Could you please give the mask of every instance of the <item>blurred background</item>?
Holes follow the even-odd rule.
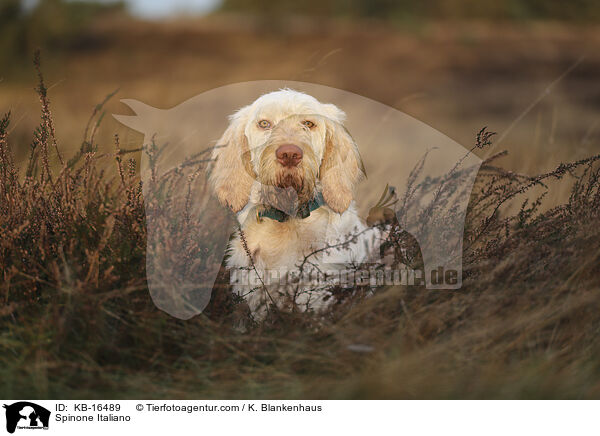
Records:
[[[79,147],[87,120],[95,105],[111,92],[119,90],[107,106],[107,113],[132,113],[118,99],[133,98],[159,108],[170,108],[206,90],[236,82],[267,79],[284,79],[310,82],[347,90],[386,103],[422,121],[469,148],[483,125],[498,133],[494,150],[508,149],[510,154],[502,163],[509,169],[529,173],[544,171],[563,161],[578,159],[600,151],[600,2],[593,0],[558,1],[554,0],[432,0],[413,2],[402,0],[307,0],[303,1],[233,0],[134,0],[126,1],[0,0],[0,112],[13,111],[12,138],[22,156],[27,152],[39,114],[32,57],[35,47],[40,47],[58,135],[63,148]],[[98,138],[101,148],[112,148],[112,136],[119,132],[123,148],[140,145],[143,137],[105,116]]]

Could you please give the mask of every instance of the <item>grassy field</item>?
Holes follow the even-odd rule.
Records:
[[[406,30],[368,21],[361,25],[344,22],[321,23],[294,21],[286,31],[265,29],[245,20],[217,17],[207,20],[169,23],[99,22],[90,31],[89,48],[44,55],[45,82],[40,82],[34,68],[0,81],[0,110],[12,112],[0,121],[0,263],[3,272],[0,288],[0,397],[15,398],[600,398],[600,232],[597,225],[600,203],[597,126],[599,105],[600,34],[595,27],[546,23],[496,26],[434,24]],[[237,81],[281,78],[308,81],[342,88],[381,101],[419,118],[471,149],[483,125],[498,133],[493,144],[475,152],[486,158],[472,195],[466,228],[464,286],[459,292],[429,291],[416,285],[381,289],[372,298],[343,301],[324,316],[281,313],[241,334],[231,326],[237,308],[225,294],[216,295],[205,314],[182,322],[155,309],[145,282],[145,219],[138,172],[139,154],[123,151],[140,147],[142,138],[106,116],[96,132],[84,129],[95,105],[118,87],[118,94],[101,109],[111,113],[128,113],[117,98],[136,98],[158,107],[170,107],[207,89]],[[544,200],[536,201],[541,191],[549,191]]]

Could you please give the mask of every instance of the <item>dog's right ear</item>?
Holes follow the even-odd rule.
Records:
[[[246,113],[248,108],[243,108],[230,117],[230,124],[213,150],[212,157],[214,161],[210,177],[210,182],[220,202],[234,212],[239,212],[247,204],[253,182],[252,171],[250,164],[250,153],[246,136],[244,131],[246,122]]]

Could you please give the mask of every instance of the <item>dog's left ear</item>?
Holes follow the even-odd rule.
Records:
[[[357,145],[346,128],[342,124],[345,114],[333,105],[326,105],[332,108],[332,118],[325,118],[326,130],[326,145],[319,172],[321,181],[323,198],[329,207],[337,213],[342,213],[348,208],[353,198],[355,185],[366,175],[363,163],[360,156]]]

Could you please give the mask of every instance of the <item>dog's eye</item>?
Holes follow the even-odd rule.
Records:
[[[267,129],[271,127],[271,123],[267,120],[260,120],[258,123],[258,127],[262,129]]]
[[[308,120],[304,120],[303,122],[302,120],[302,124],[308,128],[311,129],[316,126],[313,122]]]

